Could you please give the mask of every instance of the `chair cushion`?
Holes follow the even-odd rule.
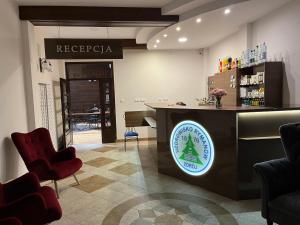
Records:
[[[80,159],[76,158],[75,159],[63,161],[61,162],[52,163],[52,168],[55,175],[56,176],[52,179],[62,179],[72,175],[79,170],[82,166],[82,162]]]
[[[291,225],[296,224],[300,224],[300,191],[296,191],[298,192],[294,192],[284,195],[283,195],[269,202],[269,205],[271,218],[275,218],[275,222],[282,224],[287,224]]]
[[[129,131],[125,132],[124,136],[127,137],[131,137],[138,136],[138,133],[134,131]]]
[[[62,215],[62,210],[57,199],[54,191],[52,188],[45,186],[41,188],[39,192],[41,193],[45,200],[48,210],[48,212],[47,217],[49,218],[49,222],[60,219]]]

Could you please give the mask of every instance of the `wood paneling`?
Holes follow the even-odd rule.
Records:
[[[21,20],[28,20],[37,26],[87,26],[91,27],[95,26],[102,27],[115,26],[120,27],[125,26],[129,27],[146,26],[163,26],[161,27],[169,26],[178,22],[180,17],[176,15],[161,15],[161,8],[141,8],[119,7],[94,7],[72,6],[19,6],[19,16]]]
[[[225,72],[216,74],[214,75],[215,76],[209,77],[209,86],[208,84],[209,91],[210,91],[215,88],[219,88],[224,89],[228,92],[227,96],[224,96],[222,99],[222,105],[225,106],[237,106],[238,104],[238,97],[239,99],[238,92],[238,86],[237,84],[234,88],[230,86],[231,75],[232,77],[233,75],[237,82],[238,76],[238,71],[235,69]]]
[[[67,79],[73,79],[71,80],[78,79],[95,79],[112,78],[112,62],[79,62],[73,63],[66,63],[66,73]]]
[[[149,126],[149,124],[143,119],[146,117],[151,117],[154,119],[156,118],[155,113],[156,115],[155,111],[151,111],[153,110],[149,111],[129,111],[125,112],[124,118],[125,120],[125,126],[128,127],[136,127],[145,126]]]
[[[216,110],[212,111],[198,110],[157,109],[156,114],[157,124],[158,172],[163,173],[204,188],[230,198],[234,199],[238,199],[237,181],[237,163],[236,154],[237,150],[236,141],[236,111],[220,111]],[[212,138],[215,149],[215,159],[213,165],[207,174],[200,176],[191,176],[183,172],[176,164],[172,156],[169,142],[172,131],[177,124],[184,120],[192,120],[201,124],[208,132]]]
[[[70,86],[70,92],[71,100],[70,109],[72,113],[81,112],[86,112],[95,105],[100,108],[100,96],[99,81],[97,80],[94,81],[92,79],[91,82],[88,80],[70,80],[69,84]]]

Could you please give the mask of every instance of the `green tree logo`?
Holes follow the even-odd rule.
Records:
[[[203,165],[203,164],[199,158],[199,154],[195,148],[195,145],[192,139],[191,133],[190,135],[189,133],[188,140],[185,145],[185,147],[182,151],[182,156],[181,154],[180,159],[186,161],[194,163],[199,165]]]

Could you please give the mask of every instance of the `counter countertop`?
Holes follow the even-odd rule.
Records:
[[[217,109],[214,105],[208,106],[203,106],[191,105],[183,106],[170,103],[145,103],[145,105],[151,108],[156,109],[175,109],[190,110],[194,110],[221,111],[225,111],[244,112],[250,112],[269,111],[292,110],[296,110],[300,109],[300,107],[298,106],[287,106],[279,108],[269,107],[264,107],[244,106],[225,106],[220,109]]]

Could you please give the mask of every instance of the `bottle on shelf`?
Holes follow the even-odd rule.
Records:
[[[262,62],[266,62],[267,60],[267,46],[265,42],[262,44],[261,55],[261,60]]]
[[[259,64],[259,60],[260,62],[259,57],[260,52],[259,45],[256,46],[255,55],[255,64]]]
[[[252,53],[251,55],[251,49],[247,49],[246,58],[245,62],[246,60],[245,67],[251,66],[250,65],[251,57]]]
[[[222,73],[223,69],[222,65],[222,61],[223,60],[219,59],[219,72]]]
[[[232,68],[232,57],[228,57],[227,61],[228,59],[227,70],[231,70]]]

